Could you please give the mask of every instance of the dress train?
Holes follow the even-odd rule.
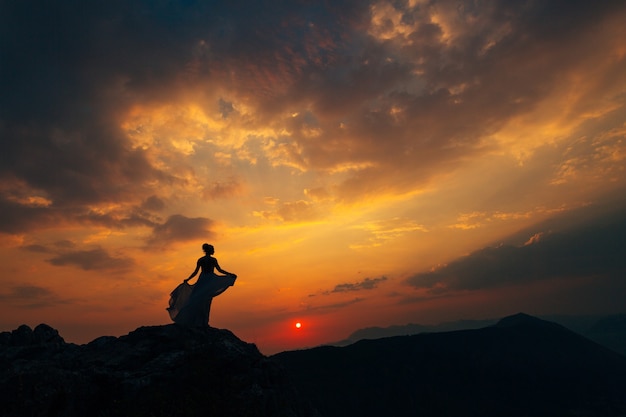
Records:
[[[213,297],[217,296],[234,284],[236,277],[228,275],[226,276],[217,275],[213,273],[201,273],[196,283],[192,285],[185,282],[176,287],[170,295],[169,306],[167,310],[172,320],[179,324],[199,327],[208,325],[211,304]]]

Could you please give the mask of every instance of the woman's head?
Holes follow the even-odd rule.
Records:
[[[203,251],[208,254],[213,254],[214,252],[214,247],[211,245],[207,243],[204,243],[202,246]]]

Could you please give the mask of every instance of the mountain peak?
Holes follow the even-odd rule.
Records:
[[[516,314],[502,318],[493,326],[502,328],[506,327],[529,326],[555,327],[554,326],[562,327],[557,324],[520,312]]]

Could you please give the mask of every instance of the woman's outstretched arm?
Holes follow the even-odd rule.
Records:
[[[184,282],[188,282],[190,280],[195,276],[196,276],[200,268],[200,261],[198,260],[196,267],[192,274],[186,279],[185,278]]]
[[[219,265],[216,259],[215,263],[215,267],[217,271],[223,274],[233,276],[237,276],[234,274],[229,272],[222,269]]]

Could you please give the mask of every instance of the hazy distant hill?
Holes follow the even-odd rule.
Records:
[[[369,327],[357,330],[350,335],[347,339],[330,344],[336,346],[346,346],[364,339],[376,339],[397,336],[416,335],[414,334],[474,329],[485,327],[496,323],[498,319],[487,319],[485,320],[462,320],[442,323],[434,325],[423,325],[410,323],[405,325],[395,325],[387,327]]]
[[[621,354],[626,356],[626,314],[602,316],[576,315],[560,315],[540,316],[539,318],[559,324]],[[360,329],[352,333],[347,339],[330,344],[334,346],[346,346],[364,339],[376,339],[388,337],[411,335],[427,333],[473,329],[477,329],[495,324],[499,319],[486,319],[482,320],[463,320],[447,322],[434,325],[423,325],[417,324],[395,325],[387,327],[371,327]]]
[[[345,347],[325,347],[280,353],[271,357],[287,367],[299,391],[313,402],[315,407],[326,417],[433,416],[530,417],[586,416],[626,416],[626,358],[557,324],[521,314],[501,319],[496,325],[478,329],[364,340]]]
[[[584,333],[589,338],[626,356],[626,314],[622,314],[604,318],[598,321]]]

